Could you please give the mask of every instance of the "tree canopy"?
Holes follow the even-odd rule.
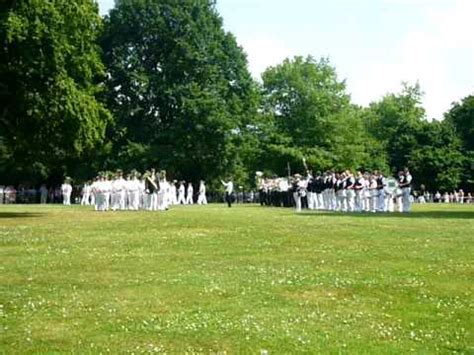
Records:
[[[460,186],[470,190],[474,185],[474,96],[470,95],[453,105],[442,121],[428,121],[421,103],[423,94],[419,85],[403,84],[400,92],[390,93],[364,107],[357,106],[352,101],[345,84],[327,58],[295,56],[265,70],[259,83],[249,73],[246,56],[233,34],[225,31],[213,0],[119,0],[105,18],[99,17],[96,0],[7,0],[0,4],[0,183],[57,181],[68,173],[79,180],[94,176],[101,169],[143,170],[153,167],[167,170],[170,177],[192,181],[206,179],[211,185],[227,175],[232,175],[239,184],[252,185],[255,170],[280,175],[303,170],[303,157],[314,170],[341,169],[382,170],[390,175],[407,166],[413,171],[416,186],[423,184],[430,189],[450,190]]]
[[[106,19],[101,43],[109,76],[107,102],[118,122],[111,132],[110,138],[114,141],[115,156],[126,158],[117,161],[117,166],[125,163],[130,166],[142,163],[141,169],[153,165],[159,165],[175,176],[195,180],[205,177],[211,178],[234,172],[238,154],[235,144],[245,127],[253,121],[258,106],[258,91],[248,71],[246,57],[232,34],[225,32],[222,27],[222,20],[217,13],[212,1],[165,1],[121,0]]]
[[[75,159],[94,149],[104,138],[106,125],[111,119],[110,113],[104,105],[96,99],[101,89],[99,84],[104,74],[104,67],[96,40],[102,25],[96,2],[92,0],[60,1],[25,0],[4,2],[0,10],[0,100],[2,104],[0,111],[0,138],[4,152],[1,158],[3,166],[8,166],[10,173],[14,173],[25,179],[39,174],[43,178],[52,173],[71,159]]]

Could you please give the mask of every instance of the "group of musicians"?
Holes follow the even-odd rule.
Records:
[[[412,204],[411,189],[412,177],[408,169],[398,172],[397,179],[385,177],[381,171],[363,172],[359,171],[355,174],[348,170],[340,172],[313,173],[309,169],[305,177],[297,174],[287,178],[265,178],[262,173],[257,172],[257,181],[259,189],[261,205],[282,206],[289,207],[294,205],[298,212],[303,208],[314,210],[322,210],[348,212],[393,212],[396,204],[399,212],[409,212]]]

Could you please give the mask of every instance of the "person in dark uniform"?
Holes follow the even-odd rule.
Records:
[[[232,207],[233,199],[233,183],[231,178],[228,178],[228,182],[226,182],[222,180],[221,181],[225,188],[225,200],[227,203],[229,208]]]

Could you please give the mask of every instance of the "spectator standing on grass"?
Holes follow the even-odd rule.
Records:
[[[225,201],[227,202],[229,209],[232,205],[233,199],[233,183],[231,178],[229,176],[228,181],[228,182],[221,180],[221,183],[224,185],[225,189]]]
[[[47,202],[48,194],[48,190],[45,184],[42,184],[39,190],[40,194],[40,203],[42,204],[46,204]]]
[[[3,204],[5,192],[5,187],[2,185],[0,185],[0,204]]]
[[[462,205],[464,202],[464,192],[461,188],[459,191],[459,201]]]

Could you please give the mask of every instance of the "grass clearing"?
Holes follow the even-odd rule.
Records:
[[[86,207],[74,206],[2,205],[0,212],[0,351],[7,353],[42,352],[202,352],[259,353],[264,349],[271,353],[307,352],[358,353],[451,352],[472,353],[474,322],[473,277],[474,206],[434,205],[415,206],[414,213],[407,215],[348,214],[305,212],[296,215],[292,210],[269,208],[251,205],[228,208],[220,205],[176,207],[166,213],[134,212],[97,213]]]

